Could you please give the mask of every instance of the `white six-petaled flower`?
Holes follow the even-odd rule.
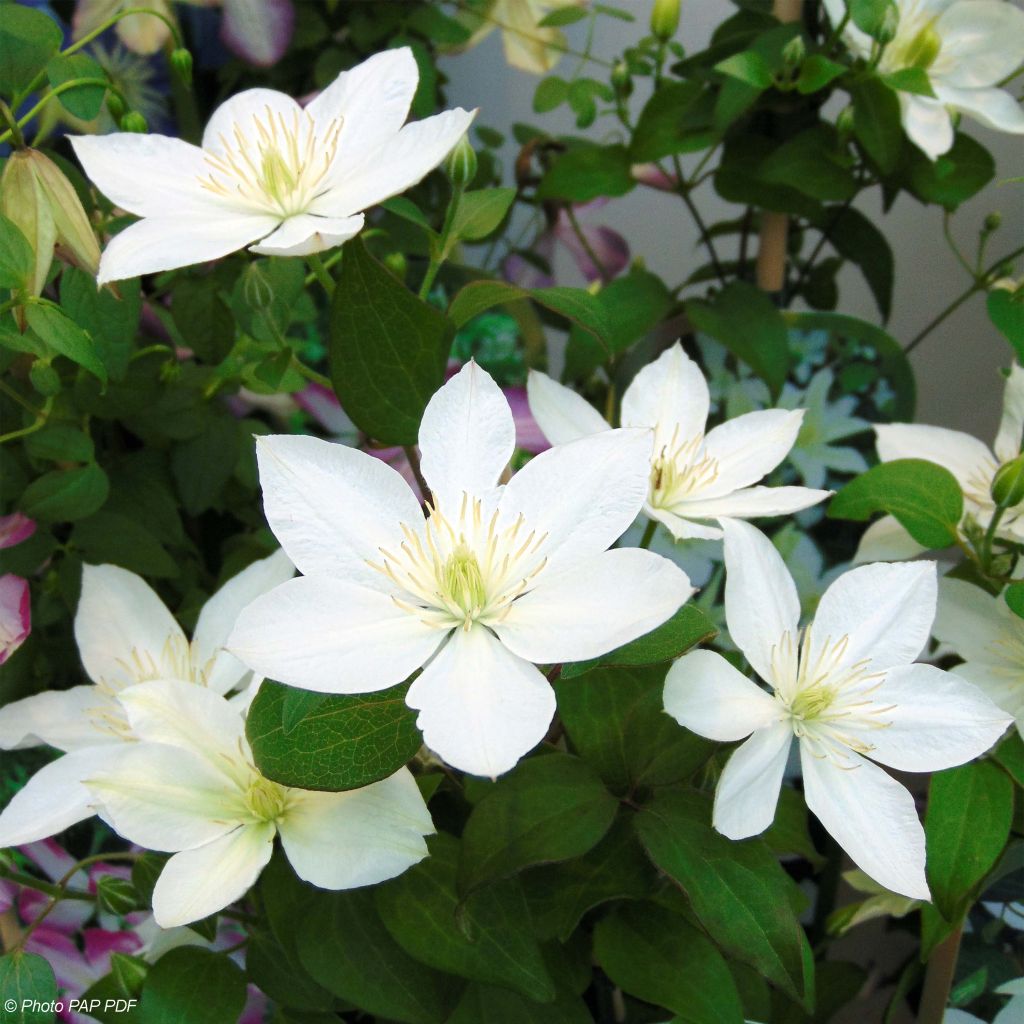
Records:
[[[335,693],[359,693],[391,687],[422,667],[406,694],[428,746],[456,768],[491,777],[506,771],[543,738],[556,708],[552,687],[536,665],[594,658],[657,627],[693,593],[686,575],[666,559],[640,549],[607,550],[635,519],[646,494],[652,436],[649,430],[612,430],[540,453],[503,486],[499,482],[515,447],[515,428],[508,402],[490,376],[470,362],[435,394],[425,410],[419,433],[423,475],[432,493],[426,519],[410,487],[393,468],[363,452],[307,436],[271,436],[256,439],[266,518],[302,575],[257,599],[240,617],[227,647],[257,672],[300,688]]]
[[[415,185],[444,159],[468,128],[475,114],[458,108],[403,126],[418,83],[417,63],[408,47],[378,53],[339,77],[304,108],[288,95],[262,88],[247,90],[229,99],[215,111],[205,129],[201,148],[171,137],[128,133],[73,137],[71,143],[89,178],[117,206],[143,219],[117,234],[103,253],[97,280],[102,283],[212,260],[250,244],[253,252],[282,256],[306,255],[339,245],[362,230],[364,210]]]
[[[1006,0],[895,0],[898,19],[893,39],[884,47],[877,70],[884,74],[915,68],[925,71],[935,97],[899,91],[903,126],[910,139],[933,160],[949,150],[953,143],[953,113],[962,112],[995,130],[1019,134],[1024,133],[1024,111],[1014,97],[998,85],[1024,63],[1024,13]],[[877,44],[866,34],[848,22],[843,35],[854,54],[870,60]],[[824,0],[832,25],[840,25],[847,13],[846,0]]]
[[[121,746],[117,756],[85,780],[99,813],[121,836],[148,849],[173,853],[154,887],[152,906],[156,922],[165,929],[202,919],[245,895],[271,857],[275,835],[280,835],[285,854],[300,878],[327,890],[367,886],[395,876],[428,854],[423,837],[434,832],[432,820],[414,779],[406,768],[370,786],[343,792],[316,792],[289,788],[266,779],[254,766],[241,715],[226,699],[212,691],[166,678],[131,687],[118,694],[124,715],[137,742]]]
[[[639,371],[623,395],[621,417],[622,427],[654,429],[655,441],[648,471],[650,482],[643,512],[668,528],[675,538],[719,539],[722,531],[713,524],[727,518],[746,518],[787,514],[815,505],[832,492],[796,486],[776,487],[754,486],[783,460],[796,441],[804,415],[804,410],[764,410],[744,414],[705,432],[710,400],[707,382],[699,368],[678,343]],[[534,370],[528,380],[530,408],[540,428],[554,445],[611,429],[608,423],[581,395]]]
[[[222,586],[202,607],[191,642],[156,593],[137,575],[115,565],[83,566],[81,593],[74,626],[82,663],[92,683],[60,691],[47,691],[11,703],[0,709],[0,750],[45,744],[66,752],[39,770],[0,813],[0,847],[18,845],[48,837],[91,815],[92,800],[81,780],[106,765],[134,735],[117,696],[137,684],[154,679],[176,679],[219,694],[243,691],[235,703],[237,716],[250,693],[251,672],[222,648],[240,610],[259,595],[294,575],[294,568],[284,553],[280,551],[246,568]]]
[[[730,636],[771,692],[760,688],[715,652],[701,650],[686,655],[671,667],[665,685],[665,709],[681,724],[699,734],[720,741],[746,740],[731,756],[717,786],[713,825],[731,839],[757,835],[772,823],[792,738],[798,739],[806,805],[865,873],[894,893],[927,900],[924,835],[910,793],[873,761],[903,771],[926,772],[953,767],[985,752],[1012,721],[979,690],[953,674],[914,661],[928,641],[936,604],[936,570],[934,562],[863,565],[840,576],[823,595],[812,623],[800,631],[798,594],[780,555],[764,535],[745,522],[725,522],[726,616]]]

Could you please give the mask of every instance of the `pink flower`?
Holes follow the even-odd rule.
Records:
[[[632,164],[631,171],[631,176],[639,183],[661,191],[674,192],[678,189],[678,179],[673,175],[668,174],[652,163]]]
[[[36,529],[36,522],[19,512],[16,512],[5,516],[0,516],[0,549],[10,548],[26,540],[33,535]]]
[[[0,665],[4,664],[28,637],[31,631],[31,613],[29,584],[24,578],[8,573],[0,577]]]

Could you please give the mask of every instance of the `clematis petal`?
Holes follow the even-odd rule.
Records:
[[[256,447],[266,518],[288,556],[302,573],[343,579],[374,589],[384,589],[385,578],[366,563],[379,558],[379,549],[400,541],[400,530],[383,524],[401,523],[416,524],[422,521],[421,509],[407,483],[387,464],[353,448],[306,436],[271,435],[257,438]]]
[[[555,695],[545,676],[533,665],[511,653],[487,630],[478,626],[467,630],[458,629],[407,691],[406,704],[420,712],[417,721],[427,745],[452,766],[475,775],[495,777],[513,768],[517,761],[543,739],[555,713]]]
[[[628,528],[642,508],[648,489],[653,432],[635,429],[609,430],[558,446],[536,456],[506,483],[498,507],[510,521],[521,513],[531,528],[546,536],[539,550],[548,558],[547,572],[564,569],[580,559],[605,550]]]
[[[844,751],[839,759],[814,754],[805,741],[801,743],[801,764],[807,806],[860,869],[885,888],[910,898],[929,900],[930,895],[925,875],[925,836],[909,792],[880,768],[851,751]]]
[[[364,218],[362,214],[341,218],[315,216],[308,214],[298,214],[288,218],[273,232],[257,244],[249,247],[250,251],[260,254],[276,256],[303,256],[337,247],[360,232],[364,225]]]
[[[401,682],[428,660],[444,638],[444,630],[425,624],[408,609],[399,607],[389,595],[347,581],[320,576],[294,578],[252,602],[242,613],[228,643],[228,649],[259,674],[304,689],[328,693],[360,693],[381,690]]]
[[[941,101],[928,97],[900,92],[899,97],[901,107],[903,127],[908,137],[933,161],[948,151],[953,146],[954,134],[950,113]]]
[[[29,583],[23,578],[14,574],[8,573],[0,576],[0,665],[4,664],[20,647],[31,633],[31,599]]]
[[[666,678],[664,692],[664,708],[679,724],[704,737],[728,742],[742,739],[756,730],[765,728],[780,718],[780,706],[771,696],[736,669],[718,653],[706,650],[697,650],[683,656],[671,666]]]
[[[269,67],[275,64],[285,53],[291,40],[295,17],[295,12],[290,0],[222,0],[223,18],[221,29],[221,39],[230,51],[257,67]]]
[[[887,515],[870,524],[861,537],[853,562],[860,563],[886,561],[901,561],[913,558],[927,550],[915,541],[895,517]]]
[[[730,839],[743,839],[763,832],[773,821],[793,735],[789,722],[778,722],[754,732],[730,757],[716,788],[713,813],[713,826]]]
[[[346,889],[375,884],[398,875],[428,855],[424,836],[434,833],[433,822],[413,777],[406,768],[383,780],[356,790],[335,793],[293,792],[287,812],[279,824],[282,844],[289,860],[299,877],[321,888],[333,890]]]
[[[229,580],[213,594],[200,611],[192,642],[193,663],[203,671],[205,685],[215,693],[225,694],[243,682],[248,669],[224,648],[242,610],[258,597],[294,576],[295,568],[282,549],[271,555],[255,562]]]
[[[141,676],[174,676],[175,659],[167,656],[187,649],[187,641],[178,623],[151,587],[138,575],[114,565],[84,565],[83,569],[81,593],[74,623],[75,636],[85,670],[93,682],[104,682],[115,688],[137,682]]]
[[[80,748],[64,755],[38,770],[21,790],[14,795],[0,816],[0,848],[22,845],[52,836],[93,815],[96,799],[83,784],[83,780],[111,765],[125,750],[124,744]]]
[[[439,501],[442,511],[457,509],[464,495],[474,498],[485,498],[495,488],[515,449],[515,427],[508,401],[490,375],[471,360],[432,396],[424,411],[419,431],[422,473],[432,492]]]
[[[725,517],[742,519],[793,513],[815,505],[831,496],[835,492],[796,486],[770,487],[754,486],[705,500],[683,501],[673,505],[671,511],[679,516],[700,519],[714,519]]]
[[[944,104],[968,115],[987,127],[996,131],[1018,134],[1024,133],[1024,110],[1017,99],[1005,90],[997,88],[956,88],[937,84],[935,88],[936,94]]]
[[[946,577],[939,582],[939,602],[933,632],[937,639],[951,645],[958,654],[967,661],[1005,661],[1008,666],[1019,664],[1013,652],[1013,637],[1020,627],[1021,621],[1001,598],[993,596],[974,584]]]
[[[796,639],[800,613],[800,604],[795,584],[779,552],[761,532],[744,521],[726,519],[721,522],[724,535],[724,551],[726,571],[725,600],[726,618],[730,636],[762,679],[773,683],[772,652],[785,633]]]
[[[263,88],[253,88],[237,93],[216,108],[206,125],[202,139],[202,149],[213,154],[222,154],[235,143],[235,125],[247,132],[256,130],[255,121],[266,123],[269,119],[282,120],[288,126],[302,119],[302,109],[293,98],[279,91]]]
[[[890,767],[911,772],[932,772],[960,765],[986,752],[1013,722],[1012,717],[999,710],[986,695],[963,679],[930,665],[914,664],[891,669],[882,685],[872,696],[873,703],[881,708],[876,718],[884,727],[870,728],[855,722],[848,731],[869,746],[868,757]]]
[[[721,496],[756,483],[782,462],[796,441],[805,411],[773,409],[747,413],[729,420],[712,429],[705,438],[703,452],[717,462],[718,475],[715,480],[699,490],[699,497],[708,499]]]
[[[826,590],[819,603],[812,626],[812,646],[816,649],[830,642],[834,645],[849,637],[840,663],[850,666],[862,661],[870,672],[913,662],[928,642],[937,602],[936,564],[929,560],[907,563],[882,563],[860,566],[842,574]]]
[[[1000,0],[972,0],[971,4],[953,3],[940,14],[933,29],[941,39],[941,51],[930,73],[938,83],[974,89],[994,85],[1018,69],[1024,61],[1024,11]]]
[[[993,446],[996,457],[1000,463],[1013,459],[1020,453],[1024,436],[1024,368],[1014,362],[1004,388],[1003,409],[997,436]]]
[[[657,508],[645,503],[644,513],[652,519],[664,525],[676,540],[689,539],[719,540],[723,537],[720,527],[696,522],[663,508]]]
[[[547,375],[535,370],[530,370],[527,384],[527,392],[531,411],[545,437],[552,445],[558,445],[610,429],[609,424],[586,399],[573,390],[557,382]]]
[[[275,828],[273,823],[262,822],[241,826],[199,847],[177,853],[167,861],[154,887],[152,901],[154,919],[161,928],[175,928],[200,920],[226,907],[246,894],[271,858]]]
[[[343,122],[339,145],[339,160],[351,159],[350,154],[362,154],[378,148],[398,133],[406,118],[418,84],[419,74],[417,64],[409,46],[379,52],[353,68],[343,72],[307,106],[306,110],[320,126],[327,126],[333,119],[342,118]]]
[[[623,426],[657,428],[657,445],[672,444],[674,434],[677,444],[704,434],[710,401],[707,383],[699,367],[684,351],[678,342],[641,369],[627,388],[622,399],[621,422]]]
[[[507,616],[493,627],[500,640],[515,654],[531,662],[549,664],[595,658],[645,634],[665,622],[695,591],[685,573],[669,560],[644,549],[624,548],[601,553],[584,563],[555,576],[542,575],[536,587],[512,603]]]
[[[93,713],[110,709],[116,713],[118,706],[116,700],[89,683],[61,691],[46,691],[9,703],[0,709],[0,749],[14,749],[44,744],[66,751],[111,742],[119,742],[116,738],[103,732],[93,723]]]

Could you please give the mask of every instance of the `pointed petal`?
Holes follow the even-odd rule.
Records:
[[[997,88],[956,88],[937,84],[935,90],[941,101],[945,104],[971,117],[987,127],[996,131],[1017,134],[1024,134],[1024,110],[1019,101],[1007,91]]]
[[[811,753],[806,743],[801,743],[801,762],[807,806],[860,869],[885,888],[910,898],[928,900],[930,896],[925,876],[925,836],[909,792],[880,768],[851,751],[843,751],[841,762]]]
[[[936,99],[900,92],[899,96],[902,114],[902,122],[908,137],[933,161],[946,152],[952,147],[954,135],[951,116],[943,103]]]
[[[115,688],[137,682],[139,670],[150,676],[173,676],[173,663],[166,658],[172,647],[186,648],[187,641],[179,625],[158,596],[142,578],[122,568],[111,565],[84,565],[81,592],[74,624],[75,637],[86,673],[96,682],[108,682]]]
[[[886,676],[883,684],[872,696],[873,703],[886,709],[878,711],[877,722],[886,724],[880,728],[864,728],[856,723],[848,730],[870,746],[868,754],[872,759],[893,768],[914,772],[933,772],[963,764],[986,752],[1013,722],[1013,717],[998,709],[985,694],[958,676],[929,665],[914,664],[892,669]]]
[[[290,0],[223,0],[222,6],[224,14],[221,29],[221,37],[228,49],[251,64],[261,67],[269,67],[275,64],[285,53],[291,40],[295,16],[295,10]]]
[[[422,472],[433,494],[439,499],[441,508],[450,514],[457,510],[464,494],[474,498],[486,498],[497,484],[515,449],[515,428],[508,402],[491,376],[471,360],[434,394],[424,411],[419,432]]]
[[[285,853],[299,877],[321,888],[335,890],[372,885],[398,875],[428,855],[424,836],[435,832],[432,820],[412,775],[405,768],[381,781],[359,789],[335,793],[296,793],[279,827]]]
[[[794,582],[779,552],[761,532],[742,520],[722,520],[726,572],[725,601],[726,620],[731,638],[764,681],[773,683],[772,652],[786,632],[795,641],[799,622],[800,604]]]
[[[993,446],[996,457],[1001,463],[1013,459],[1020,453],[1024,436],[1024,370],[1016,363],[1011,367],[1010,375],[1005,384],[1003,400],[1003,409],[997,436]]]
[[[293,98],[281,92],[264,88],[253,88],[237,93],[229,98],[214,111],[206,125],[202,140],[202,150],[220,155],[234,143],[234,131],[236,124],[244,132],[258,138],[259,134],[255,121],[266,122],[270,117],[283,119],[286,124],[292,124],[296,117],[302,120],[302,109]]]
[[[652,519],[664,525],[676,540],[691,539],[722,540],[722,532],[719,527],[700,523],[683,517],[666,509],[653,507],[646,503],[643,512]]]
[[[841,663],[848,666],[864,660],[869,671],[879,671],[914,661],[928,642],[937,602],[936,564],[928,560],[908,563],[881,563],[861,566],[844,573],[829,586],[819,602],[812,626],[812,643],[815,649],[830,640],[835,645],[845,636],[849,638]]]
[[[552,577],[542,574],[535,588],[513,602],[506,617],[492,627],[502,642],[516,655],[534,663],[550,664],[595,658],[645,634],[665,622],[695,591],[685,573],[668,559],[643,549],[623,548],[600,553],[585,563]]]
[[[545,437],[553,445],[558,445],[610,429],[609,425],[593,406],[575,391],[557,382],[547,375],[531,369],[527,383],[527,392],[531,411]]]
[[[704,737],[729,742],[742,739],[757,730],[766,728],[780,718],[781,708],[771,696],[741,673],[718,653],[706,650],[696,650],[684,656],[672,665],[666,677],[664,692],[664,708],[679,724]]]
[[[8,750],[44,744],[63,750],[78,749],[82,747],[101,745],[108,740],[115,741],[93,725],[92,713],[105,707],[118,708],[116,701],[92,684],[76,686],[64,691],[46,691],[8,704],[0,709],[0,749]]]
[[[887,515],[870,524],[862,535],[852,562],[859,563],[887,561],[900,561],[913,558],[927,550],[915,541],[895,517]]]
[[[406,704],[420,712],[417,721],[426,745],[452,766],[475,775],[494,777],[512,768],[517,761],[544,738],[555,711],[555,695],[545,676],[535,667],[511,653],[483,627],[457,630],[409,689]]]
[[[793,446],[799,433],[805,410],[770,409],[743,414],[712,429],[705,438],[703,452],[718,462],[718,475],[713,482],[699,491],[694,497],[709,498],[718,497],[755,484],[782,462]]]
[[[166,863],[154,888],[152,901],[154,918],[161,928],[175,928],[200,920],[224,908],[244,896],[253,885],[272,855],[275,826],[268,821],[257,824],[244,825],[197,848],[177,853]]]
[[[704,434],[709,405],[709,395],[707,383],[699,367],[684,351],[681,344],[677,342],[653,362],[645,366],[637,373],[623,395],[621,415],[621,426],[657,428],[656,447],[671,443],[674,433],[678,443]]]
[[[972,0],[971,4],[954,3],[942,12],[935,23],[934,29],[941,39],[941,49],[935,65],[930,71],[941,83],[973,89],[994,85],[1018,69],[1024,61],[1024,11],[1000,0]]]
[[[339,160],[351,162],[380,147],[398,133],[405,121],[418,84],[418,67],[409,46],[379,52],[351,69],[343,72],[305,108],[320,127],[337,118],[344,118],[339,143]]]
[[[402,681],[427,661],[444,638],[444,631],[424,624],[415,614],[396,605],[390,596],[346,581],[319,576],[294,578],[253,602],[242,613],[228,643],[229,650],[261,675],[301,688],[326,693],[362,693],[384,689]]]
[[[730,757],[716,788],[712,823],[717,831],[735,840],[759,834],[772,825],[793,735],[789,722],[779,722],[754,732]]]
[[[200,611],[192,642],[192,653],[194,664],[203,669],[207,687],[217,694],[225,694],[243,681],[248,669],[224,649],[228,638],[242,610],[258,597],[294,576],[295,568],[282,548],[270,556],[255,562],[229,580],[213,594]]]
[[[909,458],[923,459],[947,468],[963,486],[974,477],[990,473],[995,460],[986,445],[966,433],[928,425],[898,424],[876,425],[878,455],[883,462]]]
[[[831,496],[835,492],[795,486],[771,487],[755,486],[734,491],[714,498],[681,502],[673,506],[671,511],[681,517],[701,519],[714,519],[725,517],[742,519],[789,514],[815,505]]]
[[[1008,666],[1018,664],[1013,654],[1015,635],[1019,632],[1021,621],[1009,608],[1003,600],[966,581],[944,578],[939,583],[939,600],[938,611],[933,628],[933,635],[939,640],[949,644],[965,660],[997,663],[1005,661]]]
[[[500,499],[501,512],[510,522],[521,513],[530,529],[547,535],[539,551],[549,559],[546,572],[567,567],[575,561],[606,549],[628,528],[642,508],[648,489],[653,435],[650,430],[612,429],[558,446],[536,456],[507,483]]]
[[[266,519],[288,555],[301,573],[343,579],[376,589],[385,589],[386,580],[366,562],[379,559],[379,549],[400,541],[399,523],[418,524],[423,520],[420,507],[408,485],[396,471],[382,461],[353,448],[306,436],[271,435],[257,438],[256,446]]]
[[[339,246],[362,230],[365,219],[362,214],[340,218],[325,217],[306,214],[297,214],[287,219],[274,231],[258,243],[249,247],[250,251],[260,254],[275,256],[303,256],[324,251]]]

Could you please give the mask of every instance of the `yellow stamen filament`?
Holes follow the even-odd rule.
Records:
[[[703,452],[703,434],[687,439],[680,439],[678,425],[676,425],[669,441],[657,447],[652,462],[650,490],[651,506],[669,509],[687,500],[699,499],[701,491],[707,488],[719,477],[719,466],[717,460]]]

